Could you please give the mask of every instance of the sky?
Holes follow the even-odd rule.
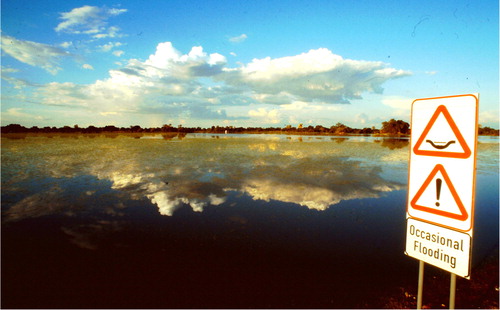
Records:
[[[329,127],[340,122],[353,128],[380,127],[382,122],[393,118],[410,122],[411,103],[416,99],[475,93],[480,93],[479,124],[499,128],[499,43],[498,0],[475,1],[413,1],[370,0],[362,1],[313,0],[267,1],[159,0],[49,1],[3,0],[1,4],[1,125],[14,123],[26,126],[127,126],[158,127],[168,124],[190,127],[232,126],[239,127],[272,127],[320,125]]]

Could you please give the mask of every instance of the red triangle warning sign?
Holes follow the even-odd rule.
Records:
[[[468,218],[468,214],[447,173],[442,165],[437,164],[431,172],[415,195],[410,204],[414,209],[457,220],[464,221]]]
[[[413,149],[414,154],[419,155],[444,157],[455,158],[467,158],[471,155],[471,151],[457,126],[446,107],[444,105],[440,105],[433,114],[416,143]]]

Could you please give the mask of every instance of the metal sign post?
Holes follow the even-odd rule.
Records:
[[[419,263],[419,271],[418,284],[417,303],[417,309],[422,309],[422,297],[423,289],[424,271],[424,267],[425,263],[424,262],[420,260]]]
[[[479,94],[467,94],[465,95],[418,99],[412,103],[411,128],[411,148],[409,164],[409,178],[408,201],[406,217],[407,225],[405,254],[420,260],[419,269],[419,281],[417,301],[417,308],[420,309],[422,305],[424,262],[445,270],[451,272],[450,289],[450,309],[455,308],[456,275],[470,279],[471,258],[474,210],[475,180]]]
[[[449,309],[455,309],[455,301],[456,283],[456,275],[452,273],[451,272],[450,287],[450,296],[449,305]]]

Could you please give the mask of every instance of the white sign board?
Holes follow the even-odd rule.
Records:
[[[414,228],[429,224],[437,226],[436,232],[452,230],[457,234],[454,239],[460,239],[464,235],[469,237],[469,248],[473,229],[475,182],[475,171],[477,140],[478,94],[473,94],[444,97],[417,99],[412,104],[411,129],[411,147],[409,169],[409,183],[407,213],[408,224],[406,251],[408,255],[440,267],[430,256],[415,250],[415,235],[410,234],[410,221]],[[470,251],[462,251],[454,256],[457,261],[470,263]],[[463,265],[458,265],[450,271],[462,277],[468,277],[469,273],[464,271]],[[431,249],[428,244],[425,249]]]
[[[409,218],[407,221],[407,237],[405,254],[418,259],[445,270],[469,279],[470,266],[471,236],[465,233],[460,232]]]

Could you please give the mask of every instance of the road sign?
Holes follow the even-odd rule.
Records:
[[[477,123],[478,97],[474,95],[462,95],[456,96],[421,99],[415,100],[412,105],[411,142],[409,181],[409,192],[407,212],[408,216],[434,224],[464,232],[472,230],[473,225],[475,170],[477,135]],[[437,183],[441,184],[439,198],[438,195]]]
[[[477,137],[478,93],[465,95],[420,99],[415,100],[412,104],[408,199],[407,210],[407,230],[405,254],[466,278],[470,278],[470,257],[473,228],[474,208],[475,172]]]
[[[471,236],[468,234],[409,218],[407,221],[407,238],[405,254],[418,259],[462,277],[470,279]]]

